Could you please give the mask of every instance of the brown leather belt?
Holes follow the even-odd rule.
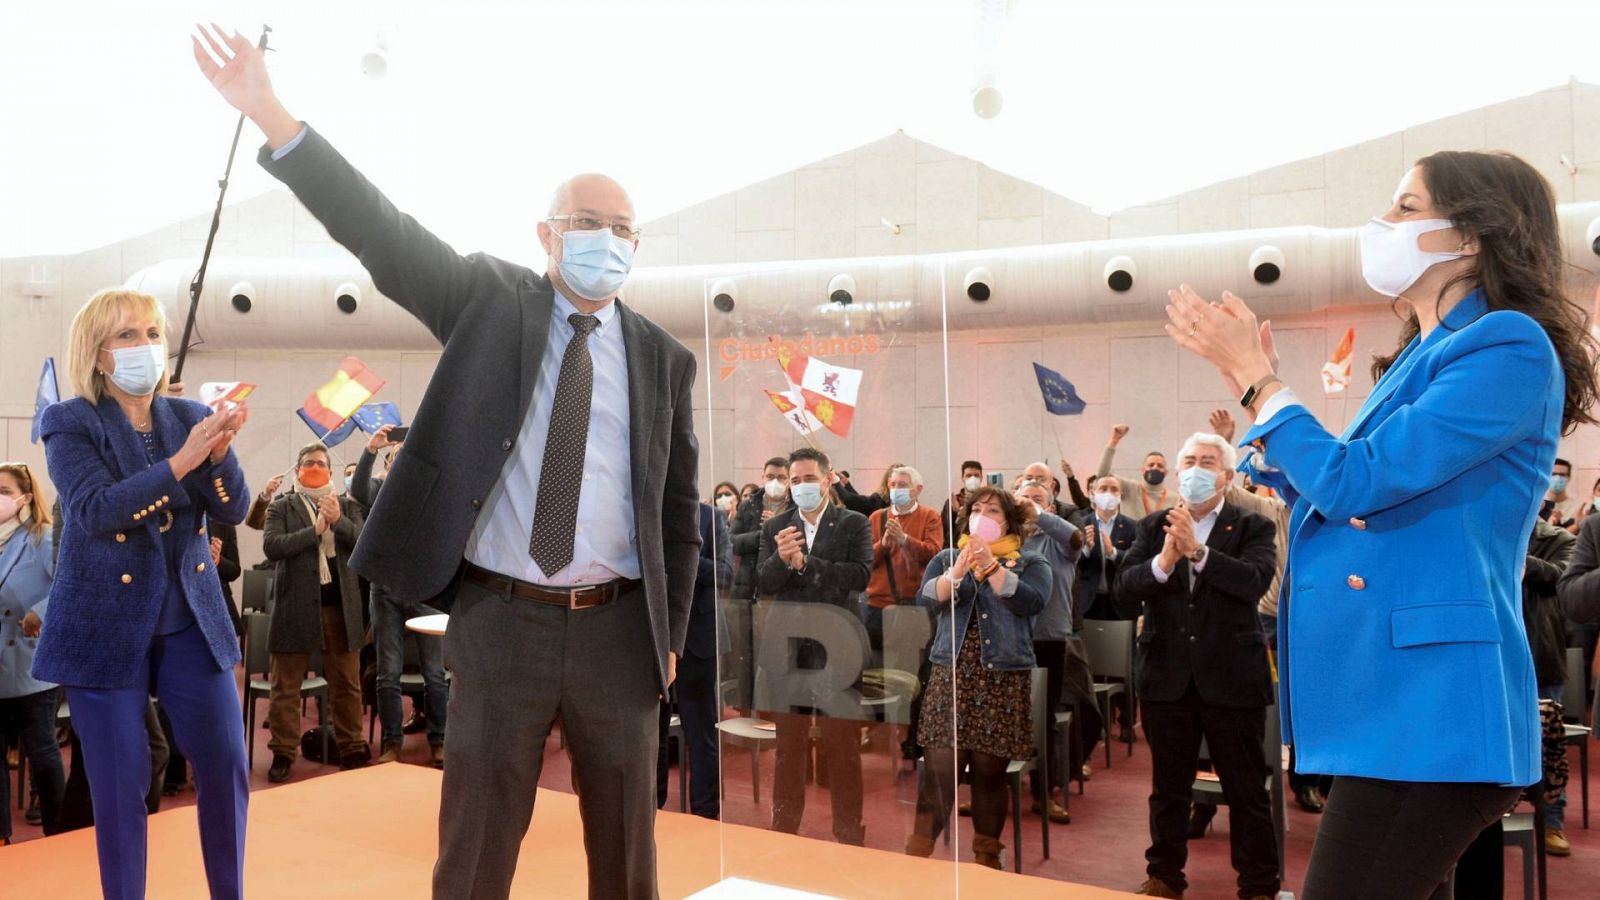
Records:
[[[496,592],[508,592],[514,597],[576,610],[601,606],[642,585],[639,579],[619,579],[603,584],[570,588],[556,588],[544,587],[498,574],[467,562],[462,578]]]

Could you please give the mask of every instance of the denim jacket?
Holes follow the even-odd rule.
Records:
[[[1008,573],[1001,591],[997,594],[987,582],[979,583],[971,573],[962,580],[948,605],[937,602],[936,584],[956,558],[957,550],[946,549],[935,556],[926,568],[919,603],[936,609],[936,632],[930,651],[929,661],[949,668],[960,655],[960,642],[965,638],[974,609],[979,613],[979,633],[983,641],[980,658],[984,668],[1000,671],[1032,669],[1036,664],[1033,648],[1033,618],[1044,608],[1052,593],[1053,574],[1049,563],[1037,553],[1025,550]]]

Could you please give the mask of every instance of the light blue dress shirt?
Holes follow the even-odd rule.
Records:
[[[539,482],[562,359],[574,331],[567,317],[579,311],[567,298],[555,292],[548,337],[529,408],[517,437],[516,451],[509,456],[476,521],[466,547],[465,557],[476,566],[532,583],[562,587],[596,584],[620,578],[636,579],[642,577],[633,511],[627,354],[620,320],[614,302],[595,314],[601,323],[587,338],[593,363],[594,381],[584,466],[578,504],[573,562],[559,572],[544,573],[528,552],[537,501]]]

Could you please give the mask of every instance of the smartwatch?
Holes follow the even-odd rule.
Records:
[[[1281,379],[1275,374],[1269,374],[1256,382],[1246,389],[1240,400],[1240,406],[1253,412],[1256,399],[1265,388],[1275,383],[1281,383]]]

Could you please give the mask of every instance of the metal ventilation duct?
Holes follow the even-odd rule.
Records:
[[[1274,316],[1382,301],[1361,280],[1356,230],[1299,227],[1088,242],[911,256],[637,269],[623,292],[626,302],[686,342],[704,340],[707,331],[757,334],[808,327],[834,316],[847,334],[865,325],[876,331],[937,331],[944,322],[953,330],[1162,320],[1167,290],[1185,281],[1210,297],[1227,288],[1248,299],[1260,314]],[[377,292],[356,259],[236,258],[213,260],[196,322],[209,349],[430,350],[438,345],[417,321]],[[1563,205],[1560,214],[1569,269],[1569,289],[1584,304],[1600,282],[1600,202]],[[137,272],[125,285],[157,296],[175,319],[184,315],[197,260],[167,260]],[[831,285],[853,282],[848,306],[830,302]]]

